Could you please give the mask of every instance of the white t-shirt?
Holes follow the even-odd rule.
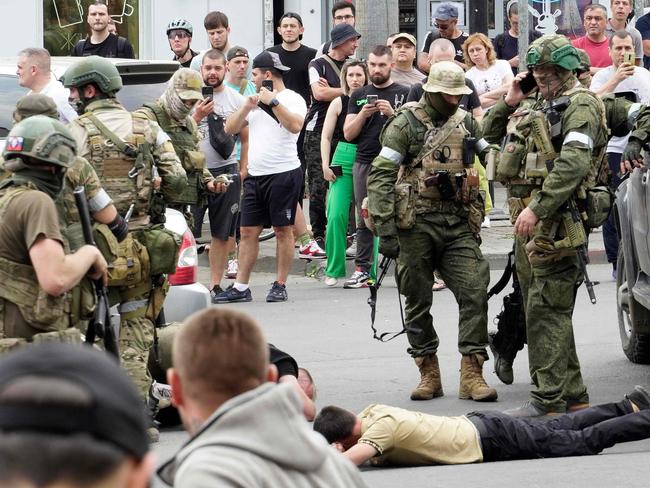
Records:
[[[650,104],[650,72],[642,67],[635,67],[633,75],[619,83],[612,93],[629,92],[634,92],[637,96],[639,102],[643,104]],[[590,87],[591,91],[596,91],[611,79],[617,70],[613,65],[602,69],[596,73],[592,79]],[[629,135],[621,137],[612,137],[608,143],[607,152],[618,153],[622,153],[628,141]]]
[[[200,150],[205,154],[207,167],[211,169],[216,169],[231,164],[237,163],[237,146],[227,159],[222,158],[216,150],[211,145],[209,139],[209,131],[207,121],[205,117],[198,126]],[[214,92],[213,97],[214,105],[213,112],[225,119],[244,105],[246,99],[238,93],[222,84],[223,88],[222,92]]]
[[[286,172],[300,167],[297,151],[297,141],[299,133],[292,134],[261,108],[256,108],[248,114],[247,119],[249,127],[248,173],[253,176],[262,176]],[[286,109],[304,119],[307,109],[304,99],[297,93],[289,89],[285,89],[277,93],[276,98]]]
[[[60,83],[52,73],[51,79],[47,85],[38,93],[48,96],[54,100],[59,114],[59,120],[64,123],[70,122],[78,117],[78,115],[69,102],[69,90],[63,86],[61,82]],[[29,94],[34,93],[32,90]]]
[[[496,60],[487,70],[479,70],[475,65],[465,73],[466,78],[471,80],[473,83],[479,96],[496,89],[502,86],[504,77],[508,76],[511,77],[513,76],[512,70],[507,60]]]

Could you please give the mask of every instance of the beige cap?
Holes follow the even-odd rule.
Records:
[[[450,61],[440,61],[431,66],[427,82],[423,86],[423,90],[427,92],[438,93],[436,92],[445,93],[451,95],[462,95],[471,94],[472,90],[468,88],[465,82],[465,74],[462,68],[455,63]]]
[[[401,38],[406,39],[410,42],[415,46],[417,47],[417,43],[416,38],[412,35],[408,33],[399,33],[393,37],[393,39],[392,43],[396,42],[397,40]]]
[[[201,91],[203,83],[201,75],[196,71],[189,68],[180,68],[173,76],[173,85],[179,97],[183,100],[201,100],[203,97]]]

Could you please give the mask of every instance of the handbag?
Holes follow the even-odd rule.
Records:
[[[225,160],[229,158],[233,152],[236,142],[236,136],[227,134],[224,129],[224,118],[214,113],[210,113],[207,117],[209,137],[209,141],[214,150]]]

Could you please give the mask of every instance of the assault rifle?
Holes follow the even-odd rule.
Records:
[[[572,197],[567,202],[567,206],[571,216],[571,219],[574,225],[573,229],[577,228],[581,230],[584,236],[585,237],[581,239],[572,235],[572,231],[568,225],[567,227],[567,232],[571,235],[567,236],[571,239],[581,243],[575,247],[580,268],[589,297],[592,304],[596,304],[596,298],[594,290],[594,285],[595,283],[590,280],[587,269],[588,257],[588,242],[584,230],[583,221],[582,219],[574,198]]]
[[[94,344],[96,336],[103,339],[105,350],[119,358],[119,350],[115,331],[111,325],[110,308],[107,290],[100,278],[94,281],[95,292],[97,297],[97,304],[95,309],[93,318],[89,324],[86,333],[85,342],[90,345]],[[83,185],[79,186],[74,189],[74,195],[76,204],[79,214],[85,242],[89,245],[96,246],[93,236],[88,206]]]

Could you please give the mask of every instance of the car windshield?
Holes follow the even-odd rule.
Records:
[[[26,94],[29,90],[18,85],[18,77],[14,75],[0,75],[0,138],[6,137],[13,124],[13,114],[17,100]],[[124,85],[122,89],[118,92],[118,98],[127,110],[132,111],[140,107],[145,103],[155,100],[162,94],[166,87],[166,82],[161,82],[157,83],[135,84]]]

